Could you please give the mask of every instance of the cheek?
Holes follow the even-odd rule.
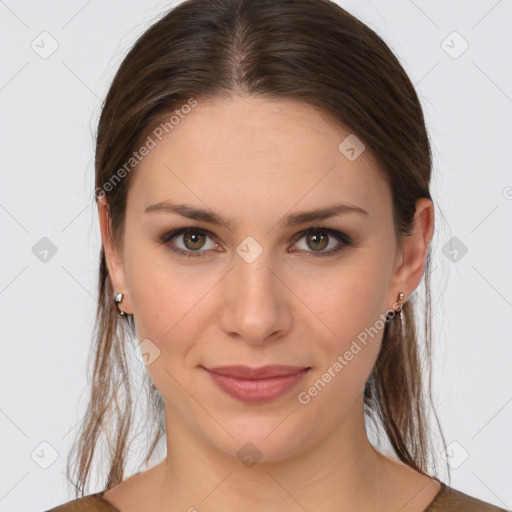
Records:
[[[333,400],[340,405],[338,411],[346,409],[347,404],[364,389],[364,385],[371,372],[380,350],[385,325],[387,272],[385,268],[373,252],[369,251],[360,258],[343,266],[337,272],[333,272],[326,278],[316,280],[317,285],[313,290],[304,280],[298,293],[307,298],[306,303],[315,316],[309,315],[310,337],[315,340],[315,349],[319,356],[319,363],[317,371],[308,384],[314,385],[307,393],[306,401],[317,394],[323,396],[318,402]]]
[[[317,271],[315,275],[297,281],[293,291],[300,297],[311,312],[309,319],[317,317],[316,328],[311,321],[311,326],[316,330],[317,334],[323,333],[320,339],[324,339],[329,346],[334,349],[343,349],[347,342],[376,325],[382,327],[378,320],[386,310],[387,281],[388,277],[386,270],[373,255],[370,250],[356,258],[348,258],[340,263],[339,268],[321,272]],[[316,286],[310,286],[313,281]]]
[[[206,314],[205,308],[209,305],[208,293],[215,284],[214,276],[204,276],[204,279],[194,279],[191,265],[185,272],[177,265],[161,259],[160,250],[145,251],[140,248],[132,252],[131,269],[129,287],[135,318],[136,333],[142,349],[149,347],[151,353],[157,355],[146,368],[150,378],[165,400],[182,411],[187,411],[190,404],[190,395],[198,396],[195,379],[199,371],[193,364],[191,356],[186,357],[204,333]],[[159,255],[161,263],[155,263]]]
[[[352,411],[352,407],[362,395],[367,381],[375,364],[381,347],[383,331],[385,323],[380,317],[375,303],[372,308],[362,300],[358,308],[353,302],[358,298],[362,299],[366,296],[362,294],[347,301],[343,299],[333,300],[329,307],[332,314],[330,318],[324,317],[336,335],[330,333],[321,337],[317,335],[316,339],[322,345],[317,345],[317,353],[321,354],[318,358],[319,363],[311,377],[299,391],[297,399],[311,416],[313,421],[315,416],[323,414],[330,419],[325,422],[325,428],[338,422]],[[339,305],[347,308],[338,309]]]
[[[196,326],[197,332],[201,332],[201,325],[196,321],[202,318],[200,311],[203,306],[201,298],[206,302],[208,291],[214,284],[213,279],[205,280],[192,280],[189,276],[178,273],[176,267],[163,268],[152,265],[145,266],[141,265],[134,274],[130,289],[130,293],[140,335],[146,337],[153,337],[160,344],[169,344],[173,340],[173,347],[176,341],[186,338],[187,333]]]
[[[186,355],[202,337],[211,319],[212,301],[215,295],[216,286],[222,276],[215,272],[200,269],[195,265],[180,264],[166,253],[166,249],[149,244],[132,244],[127,254],[127,267],[129,271],[129,280],[128,285],[135,318],[138,341],[149,339],[157,346],[169,371],[183,371],[179,368],[187,363]]]

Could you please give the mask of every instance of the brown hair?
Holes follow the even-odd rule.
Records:
[[[107,197],[113,240],[122,248],[127,194],[134,172],[126,169],[126,164],[154,128],[192,99],[225,98],[242,93],[279,100],[294,99],[313,106],[362,140],[375,157],[392,193],[394,228],[400,246],[413,227],[416,199],[430,198],[431,151],[421,106],[411,81],[393,53],[376,33],[336,4],[323,0],[188,0],[171,9],[139,38],[118,69],[103,106],[97,133],[95,166],[97,192]],[[425,291],[425,355],[421,358],[414,309],[414,295],[403,307],[404,333],[396,317],[385,324],[381,351],[364,390],[365,413],[377,429],[380,421],[388,440],[399,459],[417,471],[427,475],[430,456],[435,466],[426,414],[427,398],[439,426],[431,395],[431,356],[430,267],[431,251],[429,247],[424,273]],[[95,450],[102,435],[106,438],[109,451],[109,469],[103,489],[111,489],[123,480],[133,423],[132,379],[127,362],[126,341],[135,337],[133,318],[119,319],[102,247],[100,255],[97,321],[94,334],[92,386],[89,405],[68,461],[67,477],[75,487],[77,497],[86,494]],[[165,433],[162,398],[144,371],[152,432],[143,464],[147,464]],[[428,394],[423,393],[422,364],[429,371]],[[125,171],[112,187],[112,180],[122,167]]]

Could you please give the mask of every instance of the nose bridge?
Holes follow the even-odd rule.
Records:
[[[272,256],[271,251],[265,250],[261,244],[254,238],[250,236],[244,239],[236,249],[238,258],[235,259],[235,272],[234,278],[236,282],[237,294],[239,298],[245,297],[259,302],[264,298],[266,303],[270,303],[276,299],[275,278],[274,274],[271,270],[272,260]]]

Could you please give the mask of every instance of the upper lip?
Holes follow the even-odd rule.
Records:
[[[280,365],[270,365],[255,368],[243,365],[233,365],[229,366],[221,366],[205,369],[213,373],[219,374],[241,379],[253,380],[294,375],[301,371],[308,369],[309,367],[290,366]]]

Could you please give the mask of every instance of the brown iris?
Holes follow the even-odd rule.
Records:
[[[201,248],[204,244],[205,235],[197,232],[187,232],[183,234],[184,244],[188,250],[196,250]],[[187,243],[190,239],[190,245]]]
[[[309,247],[316,250],[321,250],[325,248],[328,244],[328,235],[320,231],[316,231],[318,232],[313,232],[307,235],[306,236],[306,241]],[[309,242],[312,241],[312,243]]]

